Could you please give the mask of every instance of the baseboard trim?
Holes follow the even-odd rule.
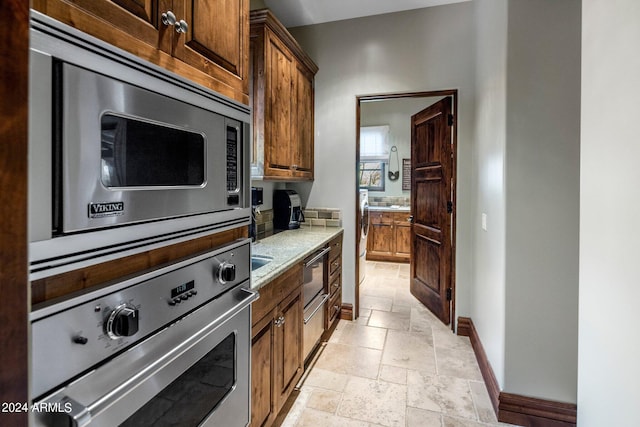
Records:
[[[577,420],[577,406],[573,404],[534,398],[510,393],[500,392],[498,420],[504,422],[527,426],[564,427],[575,427]]]
[[[457,334],[463,336],[469,337],[485,383],[496,416],[499,412],[499,404],[500,388],[492,368],[489,362],[479,336],[471,318],[465,317],[458,317],[458,321]]]
[[[353,305],[348,303],[344,303],[341,307],[340,315],[340,319],[345,320],[354,320],[353,317]]]
[[[573,404],[534,398],[500,391],[497,380],[485,352],[476,329],[471,318],[465,317],[459,317],[457,331],[458,335],[469,337],[492,403],[494,410],[499,421],[516,424],[528,427],[575,427],[577,420],[577,405]]]

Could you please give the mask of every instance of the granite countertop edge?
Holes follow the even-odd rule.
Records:
[[[394,212],[409,212],[411,207],[407,206],[402,206],[397,208],[393,208],[388,206],[369,206],[369,210],[372,211]]]
[[[258,290],[279,276],[283,273],[340,234],[345,230],[341,227],[329,227],[315,228],[304,227],[297,230],[288,230],[260,240],[251,245],[252,256],[261,256],[274,257],[269,263],[251,272],[251,290]]]

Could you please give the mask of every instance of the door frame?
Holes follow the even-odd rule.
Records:
[[[457,199],[457,155],[458,97],[458,89],[447,89],[443,90],[374,94],[356,96],[356,142],[355,197],[356,203],[355,215],[356,219],[355,236],[355,297],[353,311],[353,321],[359,316],[360,297],[359,270],[360,230],[359,201],[359,185],[358,172],[360,161],[360,143],[361,103],[366,102],[408,98],[419,98],[442,97],[450,96],[452,100],[452,112],[453,116],[452,139],[453,168],[452,173],[452,199],[453,203],[451,239],[451,287],[452,291],[451,310],[451,329],[455,332],[456,285],[456,261]]]

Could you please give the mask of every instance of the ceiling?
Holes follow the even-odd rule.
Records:
[[[301,26],[368,16],[422,8],[466,1],[471,0],[264,0],[266,7],[270,8],[282,23],[287,27]]]

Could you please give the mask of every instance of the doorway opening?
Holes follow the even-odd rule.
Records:
[[[455,307],[456,166],[457,151],[457,89],[448,90],[366,95],[356,96],[356,279],[354,309],[354,320],[360,313],[360,284],[366,260],[366,247],[371,249],[369,257],[381,261],[409,261],[411,293],[445,323],[454,329]],[[368,215],[363,215],[362,189],[367,189],[369,209]],[[384,220],[380,214],[370,215],[377,210],[390,211],[394,215]],[[374,235],[371,241],[363,238],[363,229]],[[400,220],[406,216],[407,223],[390,221],[396,217]],[[434,145],[433,138],[439,138],[441,149]],[[378,131],[380,135],[371,138],[370,131]],[[383,232],[376,238],[376,229]],[[390,228],[384,231],[384,226],[390,224]]]

